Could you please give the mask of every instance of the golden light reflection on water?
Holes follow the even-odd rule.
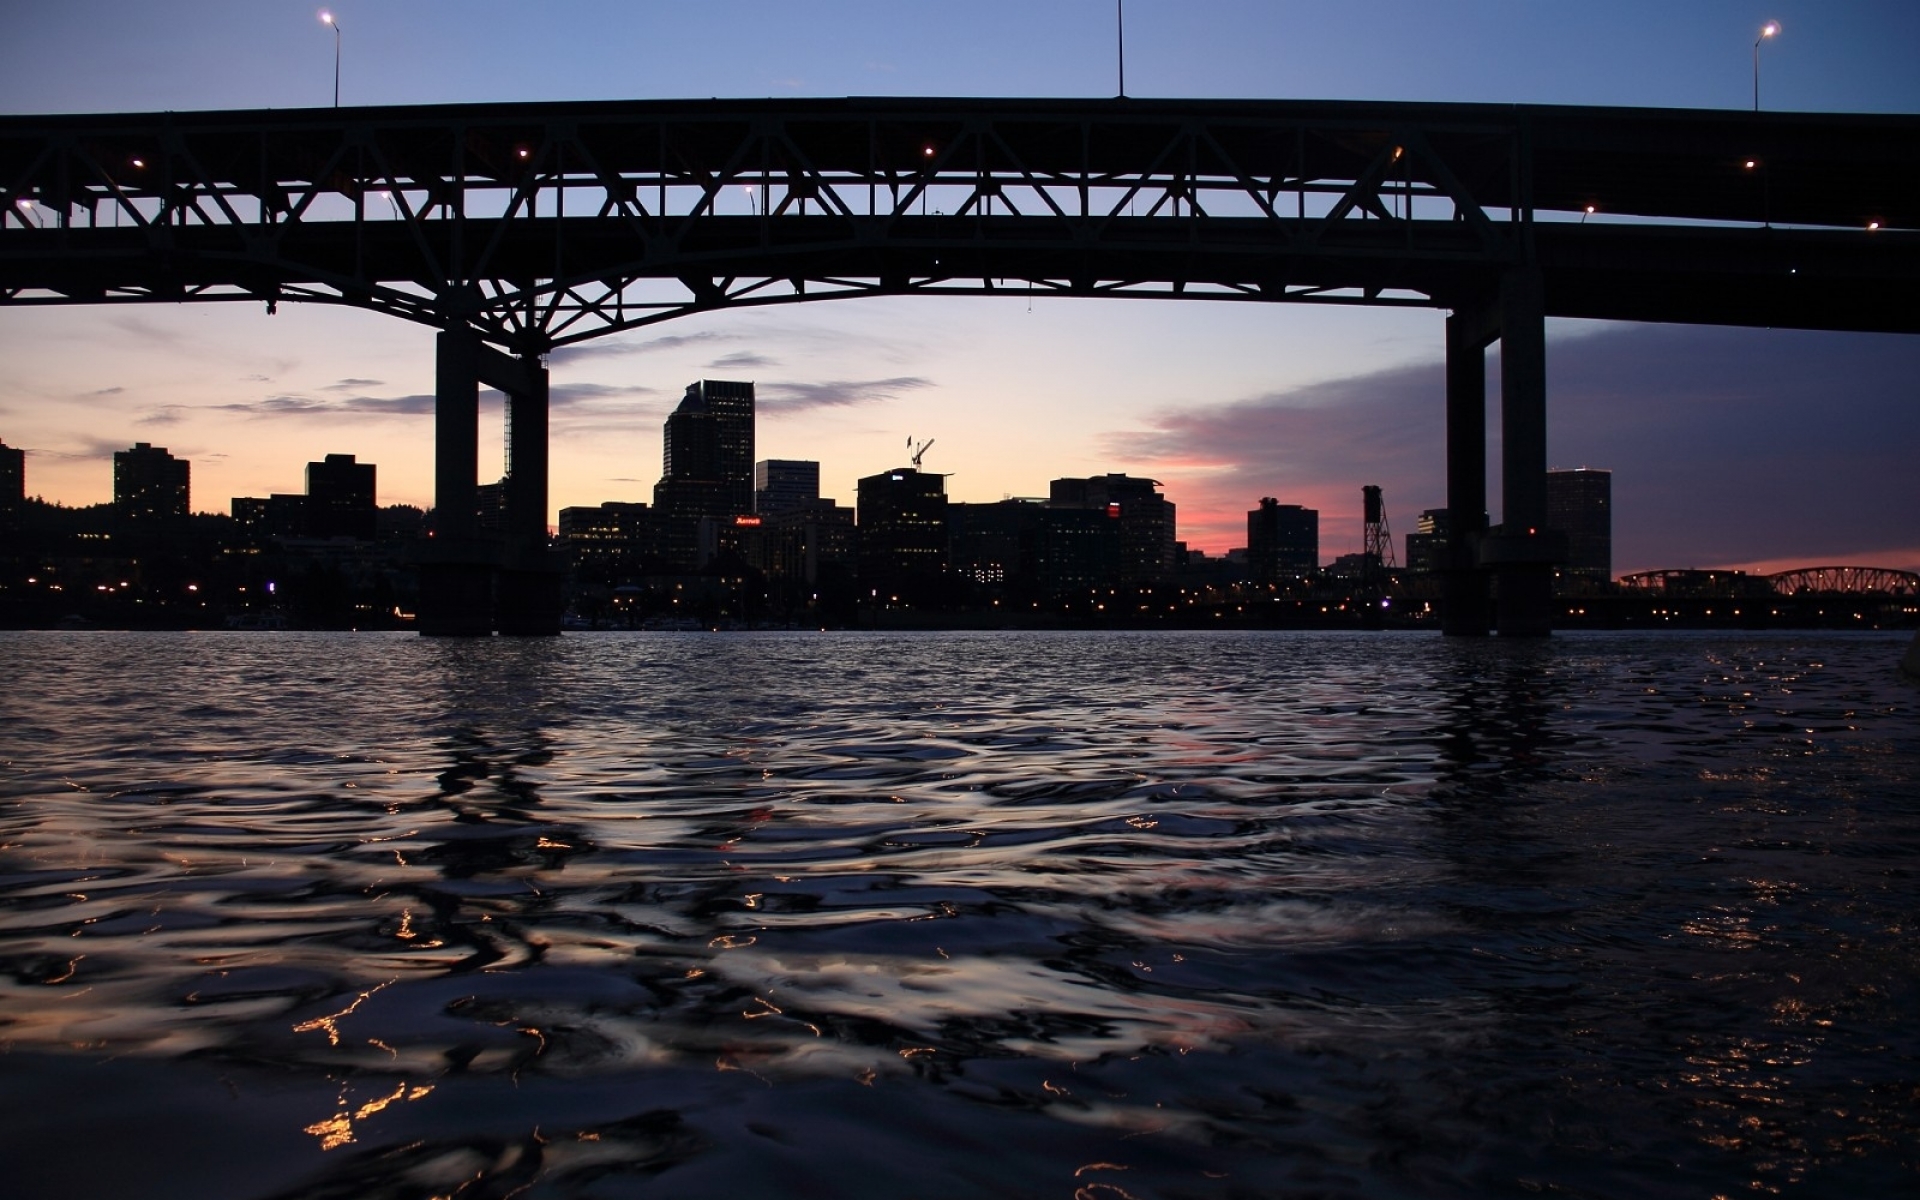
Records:
[[[331,1151],[356,1142],[355,1122],[364,1122],[396,1103],[411,1103],[424,1098],[435,1090],[432,1084],[411,1085],[403,1080],[389,1093],[353,1106],[348,1097],[349,1088],[343,1085],[338,1100],[338,1110],[324,1120],[305,1126],[302,1132],[319,1138],[322,1151]]]
[[[398,981],[389,980],[359,994],[349,1005],[338,1012],[310,1019],[293,1026],[293,1032],[302,1033],[320,1030],[326,1033],[330,1045],[338,1047],[341,1040],[338,1022],[356,1012],[361,1005],[374,995]]]
[[[676,688],[727,687],[675,663],[681,643],[581,643],[550,651],[587,673],[533,703],[500,657],[516,648],[472,648],[455,715],[415,712],[391,697],[339,722],[245,728],[217,754],[113,746],[64,774],[99,786],[69,795],[32,781],[0,797],[0,1030],[10,1049],[72,1046],[74,1056],[261,1062],[314,1088],[298,1118],[323,1148],[388,1153],[407,1118],[398,1111],[436,1086],[467,1102],[497,1087],[503,1129],[538,1128],[557,1079],[728,1129],[727,1104],[749,1095],[785,1121],[819,1095],[853,1096],[885,1128],[892,1113],[925,1112],[977,1136],[992,1120],[1053,1122],[1038,1144],[1071,1145],[1088,1198],[1180,1194],[1144,1159],[1136,1175],[1092,1178],[1142,1142],[1234,1159],[1234,1178],[1300,1150],[1341,1164],[1392,1163],[1420,1152],[1395,1139],[1404,1121],[1457,1134],[1462,1157],[1512,1155],[1540,1127],[1529,1110],[1479,1122],[1462,1114],[1493,1095],[1539,1097],[1544,1121],[1595,1100],[1610,1137],[1631,1154],[1687,1155],[1697,1171],[1745,1170],[1761,1188],[1801,1178],[1825,1147],[1898,1145],[1904,1132],[1894,1101],[1868,1093],[1907,1017],[1911,919],[1886,883],[1889,808],[1876,797],[1913,794],[1899,729],[1911,708],[1850,704],[1846,723],[1803,712],[1830,687],[1808,677],[1772,724],[1739,656],[1659,687],[1627,686],[1612,653],[1395,643],[1416,671],[1332,670],[1288,639],[1249,639],[1208,665],[1148,640],[1089,669],[1080,638],[1039,643],[1058,659],[977,670],[1000,641],[971,641],[945,658],[940,687],[972,687],[979,701],[915,705],[928,673],[879,660],[848,690],[801,670],[756,674],[719,708],[653,705]],[[504,1177],[513,1152],[435,1147],[432,1191]],[[652,1134],[552,1134],[607,1150],[606,1165],[646,1159]],[[775,639],[702,642],[706,652],[797,653]],[[1189,1191],[1224,1162],[1183,1165]],[[440,649],[381,643],[407,662]],[[728,1153],[755,1154],[753,1138],[719,1138]],[[1356,678],[1391,694],[1355,699]]]

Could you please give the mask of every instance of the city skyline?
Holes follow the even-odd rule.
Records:
[[[939,439],[928,461],[962,502],[1033,493],[1054,476],[1123,473],[1162,480],[1181,506],[1180,537],[1215,554],[1245,541],[1245,511],[1264,495],[1324,512],[1323,558],[1360,549],[1358,486],[1378,482],[1398,523],[1442,505],[1440,313],[1018,298],[856,302],[694,317],[554,354],[554,486],[547,520],[565,506],[647,498],[663,420],[687,380],[713,375],[759,381],[764,456],[820,460],[823,492],[851,496],[854,479],[903,464],[902,438]],[[1817,560],[1920,567],[1919,490],[1909,467],[1920,433],[1913,397],[1920,348],[1897,336],[1556,322],[1549,330],[1550,465],[1607,467],[1616,474],[1616,573],[1657,567],[1801,565]],[[1365,20],[1280,6],[1129,5],[1129,93],[1746,107],[1751,27],[1779,18],[1785,31],[1766,47],[1766,108],[1920,110],[1920,87],[1890,47],[1914,44],[1920,21],[1910,6],[1698,5],[1679,16],[1641,4],[1575,16],[1484,4],[1388,5]],[[337,449],[380,463],[385,501],[431,504],[431,331],[362,312],[286,305],[271,319],[254,306],[10,309],[0,316],[0,349],[14,369],[0,385],[0,439],[27,450],[27,492],[78,505],[108,498],[102,463],[135,440],[164,442],[195,463],[195,493],[219,498],[287,490],[293,463]],[[512,77],[480,68],[509,50],[490,38],[508,9],[421,4],[402,11],[344,9],[343,104],[712,94],[711,55],[646,53],[644,78],[568,41],[569,22],[594,21],[598,42],[725,47],[729,94],[828,95],[863,93],[1112,95],[1111,6],[1064,5],[1043,15],[987,4],[939,48],[920,47],[907,22],[863,21],[871,5],[817,5],[809,21],[751,4],[723,32],[712,17],[661,11],[650,28],[623,10],[579,4],[512,21],[531,68]],[[308,6],[186,5],[165,15],[133,12],[101,36],[94,4],[28,14],[0,58],[0,107],[10,112],[328,104],[333,43]],[[441,19],[461,49],[398,65]],[[498,397],[482,449],[482,480],[498,475]],[[242,65],[192,71],[199,53]],[[203,49],[181,31],[212,27]]]

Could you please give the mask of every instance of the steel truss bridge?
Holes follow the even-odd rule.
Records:
[[[1501,633],[1545,633],[1550,565],[1562,552],[1545,531],[1545,316],[1920,332],[1920,117],[1326,102],[850,99],[840,100],[592,103],[0,118],[0,305],[309,301],[362,306],[439,328],[436,504],[443,527],[425,624],[446,633],[558,628],[544,607],[547,351],[695,312],[849,297],[996,294],[1408,306],[1447,309],[1449,509],[1485,512],[1485,347],[1503,341],[1503,526],[1458,536],[1447,605],[1451,633],[1485,632],[1489,573],[1499,574]],[[504,559],[473,544],[474,394],[482,381],[510,393],[509,548]],[[499,612],[478,597],[498,576]]]
[[[1641,572],[1625,576],[1620,581],[1623,586],[1642,590],[1659,591],[1707,588],[1729,592],[1748,581],[1774,594],[1785,596],[1812,595],[1847,595],[1920,596],[1920,573],[1890,568],[1859,566],[1808,566],[1760,576],[1746,576],[1740,572],[1670,569]]]

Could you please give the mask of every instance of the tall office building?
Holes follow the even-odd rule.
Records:
[[[1269,583],[1285,578],[1308,575],[1318,570],[1318,511],[1297,505],[1282,505],[1273,496],[1260,499],[1258,508],[1248,512],[1248,535],[1247,557],[1250,572],[1254,581]]]
[[[0,440],[0,529],[10,529],[18,526],[24,506],[24,449],[6,446],[5,442]]]
[[[755,408],[754,383],[746,382],[702,380],[688,386],[681,403],[666,423],[663,471],[665,478],[711,480],[725,485],[721,495],[729,516],[752,513],[754,480]]]
[[[142,442],[129,449],[114,454],[114,504],[119,515],[129,520],[144,521],[187,516],[190,511],[190,462],[175,458],[165,449]]]
[[[948,507],[943,476],[910,468],[899,468],[857,481],[858,576],[862,592],[884,602],[896,598],[909,603],[930,598],[942,584],[948,564]]]
[[[322,538],[346,537],[369,541],[376,539],[377,511],[375,492],[376,466],[370,463],[358,463],[354,455],[329,454],[320,462],[308,462],[306,470],[306,520],[308,536]]]
[[[770,460],[757,461],[753,467],[754,511],[761,515],[772,515],[804,508],[819,499],[819,463],[813,460]]]
[[[1102,476],[1058,479],[1051,481],[1048,504],[1052,508],[1103,510],[1119,529],[1120,547],[1116,582],[1123,584],[1151,583],[1171,577],[1176,569],[1176,506],[1158,491],[1158,481],[1113,473]]]
[[[678,408],[666,421],[663,440],[663,475],[655,489],[654,507],[666,522],[672,567],[681,570],[696,570],[700,565],[699,525],[703,519],[729,519],[754,512],[754,384],[747,382],[702,380],[689,386]]]
[[[1405,560],[1408,571],[1415,573],[1431,573],[1445,570],[1449,565],[1447,557],[1451,525],[1448,509],[1424,509],[1417,521],[1416,531],[1408,533],[1405,538]]]
[[[1547,475],[1547,518],[1549,527],[1566,535],[1568,543],[1568,561],[1562,569],[1563,576],[1603,584],[1612,581],[1611,538],[1611,471],[1581,468],[1568,470],[1550,470]]]

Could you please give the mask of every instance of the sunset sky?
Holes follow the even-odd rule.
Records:
[[[1215,552],[1245,544],[1245,512],[1267,495],[1321,509],[1323,558],[1360,548],[1360,485],[1382,484],[1396,534],[1444,500],[1441,312],[1046,298],[864,300],[707,315],[589,343],[554,355],[553,506],[648,499],[661,467],[660,422],[693,379],[754,379],[760,403],[759,456],[819,459],[824,492],[851,504],[856,477],[904,464],[906,439],[937,439],[925,460],[960,501],[1045,494],[1049,478],[1119,471],[1162,480],[1188,544]],[[1869,563],[1920,570],[1920,337],[1556,321],[1548,329],[1551,463],[1614,471],[1616,569]],[[1751,108],[1753,37],[1769,18],[1784,27],[1761,51],[1763,108],[1920,113],[1920,4],[1910,0],[1559,3],[1548,0],[1379,0],[1365,5],[1266,0],[1126,0],[1127,90],[1132,96],[1358,99]],[[1116,93],[1114,0],[826,0],[513,4],[491,0],[342,0],[342,104],[875,95],[1108,97]],[[432,331],[348,308],[284,305],[273,318],[253,304],[0,309],[0,442],[27,448],[27,492],[75,505],[111,498],[111,452],[147,440],[193,461],[193,508],[225,512],[232,496],[301,490],[307,460],[344,452],[378,464],[381,503],[431,503]],[[70,0],[10,8],[0,50],[0,113],[320,107],[331,103],[335,42],[313,2],[182,0],[162,5]],[[487,443],[498,455],[498,404]]]

